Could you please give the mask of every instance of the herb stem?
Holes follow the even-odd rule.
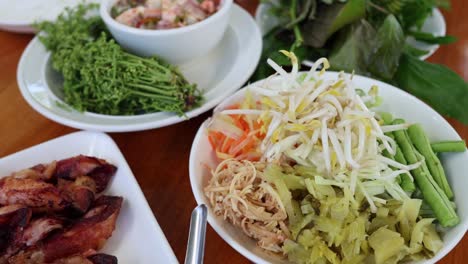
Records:
[[[290,51],[293,52],[294,52],[294,50],[302,45],[303,41],[302,33],[301,32],[298,24],[296,23],[293,28],[295,39]],[[291,21],[295,21],[297,17],[297,0],[292,0],[291,6],[289,12],[290,10],[290,15]]]

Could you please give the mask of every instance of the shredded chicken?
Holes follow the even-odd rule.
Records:
[[[285,209],[278,195],[273,186],[266,182],[262,176],[262,172],[265,167],[264,163],[255,163],[245,160],[240,161],[232,159],[222,161],[212,173],[213,176],[205,189],[205,194],[209,199],[212,207],[215,214],[223,217],[231,222],[236,226],[240,226],[247,235],[257,240],[259,246],[270,251],[277,252],[281,252],[281,246],[285,239],[289,237],[289,231],[285,223],[287,216]]]

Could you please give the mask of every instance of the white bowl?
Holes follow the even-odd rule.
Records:
[[[40,21],[55,21],[59,14],[63,12],[65,8],[69,7],[74,8],[83,1],[79,0],[33,0],[35,1],[27,0],[0,0],[0,30],[2,30],[20,33],[36,33],[37,30],[34,28],[33,24]],[[88,3],[93,2],[99,3],[100,0],[87,0]]]
[[[100,14],[112,35],[123,48],[137,55],[146,57],[155,55],[162,58],[168,62],[174,64],[179,64],[206,54],[216,46],[222,38],[229,22],[233,0],[222,0],[218,11],[209,17],[201,21],[194,24],[179,28],[158,30],[142,29],[135,28],[121,24],[111,17],[110,10],[117,0],[101,0]]]
[[[401,117],[410,122],[419,123],[423,126],[429,137],[432,141],[443,140],[459,140],[460,136],[456,132],[444,118],[427,105],[415,97],[399,89],[385,83],[368,78],[354,75],[353,82],[355,88],[360,88],[367,91],[373,85],[378,85],[380,94],[384,100],[384,104],[377,110],[390,112],[397,117]],[[434,263],[438,261],[457,245],[467,230],[468,226],[468,193],[465,188],[468,184],[468,178],[465,174],[468,169],[468,152],[462,153],[442,154],[442,161],[450,184],[454,192],[459,215],[461,222],[453,228],[446,230],[443,235],[444,246],[434,258],[416,263]],[[192,191],[198,204],[209,204],[209,200],[204,195],[203,190],[211,176],[207,166],[211,168],[216,166],[216,157],[210,146],[206,133],[206,120],[199,129],[192,145],[189,168]],[[288,263],[288,261],[277,256],[270,254],[256,246],[256,242],[244,234],[241,229],[224,220],[220,217],[215,216],[209,206],[208,215],[208,221],[213,228],[224,240],[241,254],[255,263]],[[214,111],[222,109],[242,99],[246,89],[244,88],[223,101]],[[324,75],[326,79],[337,79],[337,72],[328,72]]]

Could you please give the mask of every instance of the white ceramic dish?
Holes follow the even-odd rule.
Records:
[[[385,101],[379,110],[390,112],[395,116],[405,118],[408,122],[421,123],[431,140],[459,140],[460,137],[444,118],[417,98],[399,89],[382,82],[359,76],[354,76],[353,81],[356,88],[360,88],[367,91],[374,84],[379,85],[379,92]],[[447,231],[443,236],[444,246],[438,254],[429,260],[416,263],[435,263],[448,253],[460,240],[468,229],[468,193],[465,189],[468,184],[468,179],[465,174],[468,169],[468,152],[453,154],[443,154],[442,161],[452,188],[453,188],[461,222],[455,227]],[[216,157],[211,147],[206,134],[206,128],[207,122],[204,122],[198,131],[192,146],[189,166],[192,191],[198,204],[209,204],[208,199],[204,196],[203,191],[211,175],[206,165],[212,168],[216,166]],[[255,241],[246,236],[241,230],[213,214],[209,207],[208,216],[208,221],[215,231],[229,244],[241,254],[255,263],[261,264],[266,263],[289,263],[285,260],[270,254],[256,246]],[[244,88],[222,102],[215,110],[222,109],[242,99],[245,90]],[[328,72],[324,75],[326,79],[337,79],[337,72]]]
[[[38,21],[47,20],[51,21],[56,19],[59,14],[67,7],[72,7],[82,2],[81,0],[7,0],[0,0],[0,30],[3,30],[21,33],[36,33],[32,25],[32,24]],[[99,2],[99,0],[85,0],[88,2]]]
[[[217,47],[204,57],[191,61],[180,66],[181,70],[188,80],[197,84],[205,92],[205,102],[198,108],[186,113],[187,117],[181,117],[171,113],[162,112],[135,116],[113,116],[103,115],[87,112],[83,113],[73,110],[62,101],[61,82],[61,76],[52,70],[49,60],[50,55],[37,38],[33,39],[24,52],[19,63],[17,74],[17,79],[20,90],[26,101],[38,112],[50,119],[65,125],[80,129],[113,132],[137,131],[161,127],[184,121],[197,116],[212,108],[243,85],[256,68],[260,57],[262,46],[261,34],[254,20],[248,13],[238,6],[234,4],[228,27],[223,38]]]
[[[117,257],[120,263],[133,263],[137,264],[154,263],[178,263],[176,258],[169,244],[157,222],[135,178],[124,157],[115,143],[107,134],[82,131],[63,136],[16,153],[0,159],[0,176],[6,176],[12,172],[33,166],[40,163],[46,163],[82,154],[102,158],[115,165],[118,169],[116,174],[112,179],[105,193],[111,195],[122,196],[124,200],[117,222],[115,231],[100,252],[108,253]]]
[[[446,33],[446,23],[444,17],[438,8],[433,10],[433,14],[427,18],[422,28],[422,31],[434,34],[436,36],[444,36]],[[255,19],[261,30],[263,35],[268,32],[277,25],[278,25],[278,21],[272,16],[268,14],[269,7],[268,4],[260,4],[256,10]],[[430,57],[439,47],[439,45],[432,45],[422,42],[417,41],[412,37],[408,37],[406,42],[417,48],[428,51],[428,53],[420,57],[421,60],[424,60]],[[313,65],[313,62],[306,60],[302,63],[309,67]]]
[[[214,48],[222,38],[228,24],[233,3],[233,0],[225,0],[221,1],[219,10],[211,16],[197,23],[187,26],[175,29],[157,30],[139,29],[124,25],[118,22],[110,16],[110,10],[115,4],[117,0],[101,0],[100,13],[101,17],[106,24],[111,33],[120,45],[131,52],[140,56],[147,56],[158,55],[167,61],[173,64],[178,64],[204,55]]]

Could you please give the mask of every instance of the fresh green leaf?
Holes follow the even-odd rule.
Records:
[[[323,47],[328,38],[337,31],[345,26],[354,22],[365,16],[366,0],[350,0],[345,3],[334,3],[330,5],[319,5],[317,9],[317,15],[315,19],[307,21],[303,24],[301,29],[305,44],[317,48]]]
[[[429,51],[428,50],[424,50],[416,48],[413,46],[406,43],[404,48],[404,52],[415,57],[420,57],[425,55],[429,53]]]
[[[340,31],[334,42],[335,46],[332,49],[329,58],[332,69],[340,71],[352,72],[354,71],[359,74],[368,75],[367,67],[370,57],[370,52],[376,32],[372,26],[364,20],[360,21],[348,26]]]
[[[409,31],[408,34],[414,37],[416,40],[425,42],[431,44],[449,44],[453,43],[457,41],[457,38],[453,36],[448,35],[444,36],[436,36],[430,33],[423,32]]]
[[[428,16],[432,15],[432,11],[435,6],[434,0],[399,0],[405,2],[399,15],[400,21],[405,31],[415,27],[420,30]]]
[[[393,76],[397,69],[402,51],[405,44],[405,37],[402,29],[396,18],[391,14],[386,17],[384,22],[377,32],[374,48],[376,51],[371,57],[368,69],[373,75],[385,80],[390,80]]]
[[[370,15],[371,20],[381,17],[383,15],[390,13],[396,16],[405,32],[410,29],[415,27],[419,29],[421,28],[428,16],[431,16],[433,8],[437,7],[437,0],[373,0],[369,2],[371,9]],[[449,1],[447,0],[442,0],[440,4],[445,5],[444,1]]]
[[[426,62],[407,54],[403,54],[400,61],[400,65],[394,79],[399,87],[418,97],[429,104],[437,111],[442,114],[456,119],[468,125],[468,111],[465,110],[468,103],[468,85],[459,75],[443,65],[433,64]]]

